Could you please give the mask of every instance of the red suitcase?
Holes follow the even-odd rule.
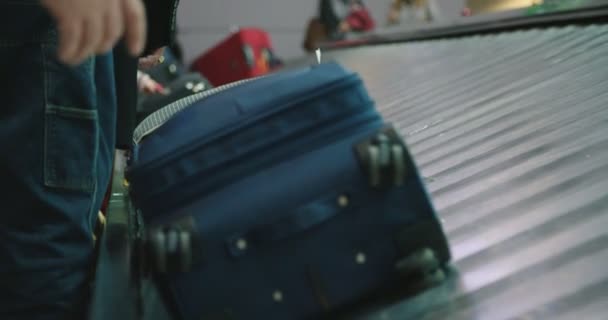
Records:
[[[266,31],[255,28],[244,28],[234,33],[217,45],[206,52],[193,62],[191,70],[199,72],[213,84],[211,85],[218,86],[240,80],[263,75],[280,66],[281,62],[277,60],[273,52],[271,40],[269,35]]]

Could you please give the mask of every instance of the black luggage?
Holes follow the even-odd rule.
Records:
[[[142,70],[146,73],[153,79],[164,86],[168,85],[188,73],[186,69],[181,62],[179,62],[175,55],[169,48],[165,48],[162,55],[161,61],[158,65],[146,70]]]

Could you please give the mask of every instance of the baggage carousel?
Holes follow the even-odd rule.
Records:
[[[557,24],[539,25],[481,32],[466,30],[463,34],[425,39],[406,39],[353,45],[325,51],[323,60],[335,60],[360,73],[381,111],[402,133],[422,173],[449,240],[453,255],[452,272],[445,284],[416,296],[369,306],[353,315],[351,319],[382,320],[431,319],[555,319],[608,319],[608,29],[605,23],[608,9],[601,8],[571,24],[567,19]],[[93,319],[135,319],[138,311],[146,319],[169,319],[155,288],[144,280],[142,299],[137,299],[137,282],[127,262],[129,254],[124,223],[117,218],[125,210],[124,195],[118,190],[111,204],[110,223],[100,262]],[[293,66],[314,63],[312,57]]]

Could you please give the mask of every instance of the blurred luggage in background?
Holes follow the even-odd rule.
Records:
[[[395,291],[401,297],[421,292],[441,283],[445,278],[444,268],[450,260],[450,250],[423,181],[402,137],[380,114],[359,75],[334,62],[275,73],[270,76],[204,92],[181,100],[158,111],[144,120],[134,132],[135,145],[127,175],[134,207],[142,214],[147,236],[141,239],[141,264],[153,274],[167,302],[181,319],[241,319],[294,320],[315,319],[346,311],[366,298],[383,298]]]
[[[334,40],[340,40],[346,37],[350,34],[365,32],[374,30],[376,24],[370,12],[363,2],[358,0],[321,0],[319,3],[319,12],[318,17],[312,18],[309,22],[304,38],[303,47],[307,52],[311,52],[318,48],[321,42]]]
[[[145,118],[156,111],[170,104],[188,96],[205,91],[213,87],[208,80],[198,73],[194,72],[184,73],[163,87],[162,91],[149,94],[140,93],[137,110],[137,122],[138,124]]]
[[[191,70],[199,72],[210,81],[211,85],[218,86],[237,81],[264,75],[282,66],[283,62],[275,55],[270,36],[265,30],[256,28],[243,28],[233,33],[214,47],[208,50],[195,60],[191,66]]]

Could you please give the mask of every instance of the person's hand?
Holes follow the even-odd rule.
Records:
[[[166,93],[164,87],[154,80],[148,77],[140,82],[140,89],[143,93],[148,94],[158,94],[165,95]]]
[[[158,49],[153,53],[152,54],[145,57],[140,58],[139,61],[139,68],[142,69],[149,69],[163,62],[164,47]]]
[[[59,33],[59,57],[65,64],[78,64],[91,55],[106,53],[111,50],[124,34],[127,47],[133,56],[139,56],[144,47],[146,36],[146,20],[144,7],[141,0],[40,0],[56,20]]]
[[[142,72],[138,71],[138,87],[140,91],[146,94],[166,94],[164,87],[153,79],[148,75]]]

